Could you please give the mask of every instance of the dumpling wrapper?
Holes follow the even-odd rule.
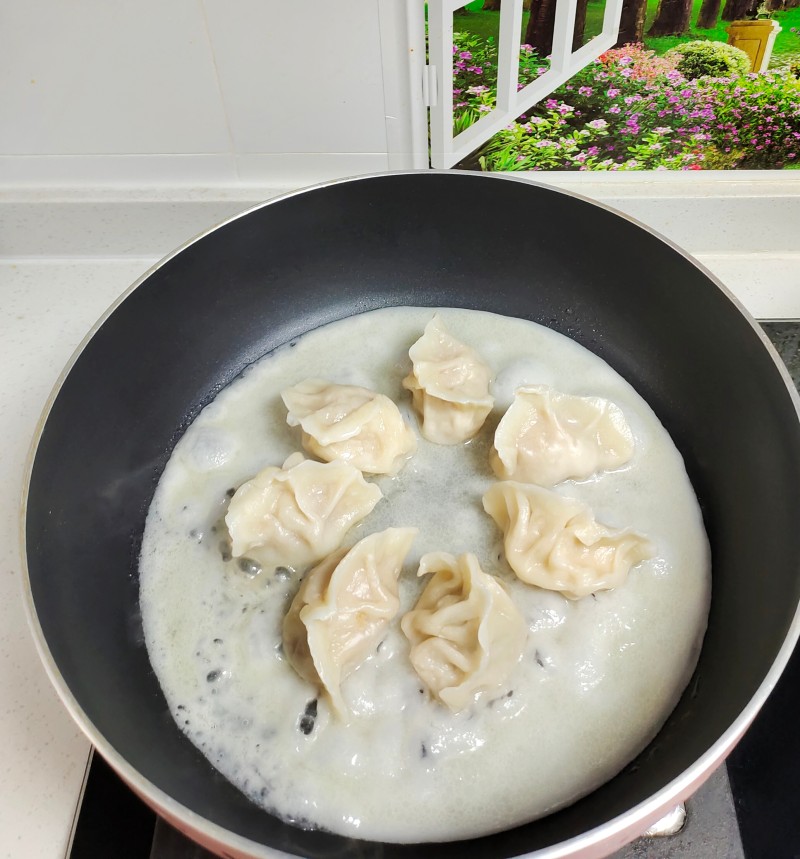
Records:
[[[504,684],[522,655],[527,635],[524,619],[499,581],[482,571],[475,555],[465,554],[458,557],[442,552],[425,554],[421,559],[418,576],[434,573],[414,608],[403,616],[400,626],[411,644],[410,658],[414,669],[431,693],[455,713],[471,705],[478,693],[496,689]]]
[[[282,566],[295,568],[316,562],[339,547],[347,531],[369,514],[383,495],[378,487],[365,481],[361,471],[344,462],[323,463],[307,460],[298,452],[288,458],[282,468],[267,467],[237,489],[231,500],[225,519],[232,541],[232,555],[253,557],[266,570]]]
[[[414,432],[404,421],[396,404],[388,397],[361,387],[335,384],[319,379],[307,379],[283,391],[281,396],[288,410],[287,423],[291,426],[300,426],[302,430],[302,444],[305,450],[326,461],[341,460],[366,473],[395,475],[418,446]]]
[[[454,338],[445,328],[437,315],[424,328],[424,333],[409,350],[413,371],[401,382],[412,394],[413,404],[421,419],[421,433],[427,440],[438,444],[456,444],[472,438],[481,428],[495,403],[488,390],[492,375],[489,368],[472,349]]]
[[[284,619],[283,628],[284,651],[290,663],[301,677],[324,689],[338,715],[344,715],[347,709],[341,694],[341,684],[376,648],[390,623],[399,612],[398,580],[404,560],[417,533],[416,528],[391,528],[368,536],[349,549],[338,550],[307,573]]]
[[[615,588],[624,583],[631,568],[640,562],[654,556],[655,548],[647,538],[629,529],[615,530],[596,522],[591,509],[581,501],[563,497],[554,492],[534,485],[507,481],[494,484],[483,496],[483,507],[504,533],[504,546],[506,558],[511,568],[523,582],[559,592],[569,599],[577,599],[597,591]]]
[[[547,386],[523,386],[516,390],[514,400],[497,426],[493,448],[490,455],[491,465],[497,477],[549,487],[568,479],[584,479],[598,471],[618,468],[630,460],[635,452],[633,435],[620,408],[610,401],[597,397],[578,397],[559,392]]]

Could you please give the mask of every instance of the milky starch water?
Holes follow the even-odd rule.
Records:
[[[400,382],[410,370],[408,350],[435,312],[429,308],[393,308],[360,315],[322,328],[260,360],[204,410],[177,445],[160,481],[147,520],[141,556],[141,607],[148,652],[175,721],[214,766],[258,804],[289,821],[368,839],[405,842],[458,839],[497,831],[543,815],[582,796],[613,776],[651,740],[675,705],[695,665],[706,624],[710,593],[709,551],[698,505],[679,453],[647,404],[604,362],[570,340],[534,323],[474,311],[442,309],[439,316],[452,335],[476,349],[494,371],[495,410],[476,439],[449,448],[424,441],[396,478],[373,478],[386,496],[364,521],[347,533],[346,545],[393,525],[420,529],[400,579],[402,611],[373,655],[342,685],[351,718],[338,721],[317,689],[297,676],[282,654],[280,625],[305,570],[264,572],[245,560],[231,559],[223,517],[232,490],[267,465],[279,465],[300,446],[299,428],[288,428],[280,391],[310,376],[370,388],[393,398],[416,431],[418,426]],[[636,438],[636,455],[623,469],[560,484],[555,491],[587,502],[604,525],[633,528],[654,542],[657,556],[635,567],[623,587],[572,601],[518,581],[504,561],[500,533],[482,507],[482,495],[494,480],[488,458],[495,426],[521,384],[547,384],[568,394],[609,398],[622,409]],[[398,618],[414,604],[423,584],[415,578],[419,556],[433,550],[475,553],[483,568],[504,580],[529,629],[526,651],[505,686],[456,716],[428,696],[410,665]]]

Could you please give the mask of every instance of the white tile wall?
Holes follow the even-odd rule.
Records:
[[[264,2],[232,2],[228,0],[202,0],[235,150],[239,153],[325,153],[386,152],[378,9],[376,0],[275,0]]]
[[[388,165],[379,0],[88,0],[27,0],[3,4],[0,36],[0,185],[152,184],[167,185],[278,181],[291,185],[384,169]]]
[[[77,0],[26,0],[20,3],[4,3],[0,42],[0,117],[0,153],[17,155],[30,154],[208,153],[229,151],[230,140],[201,8],[196,0]]]

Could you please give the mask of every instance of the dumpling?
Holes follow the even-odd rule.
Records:
[[[335,384],[317,379],[308,379],[282,392],[281,396],[288,410],[287,424],[302,427],[302,445],[308,451],[326,461],[343,460],[363,472],[395,475],[417,447],[416,435],[403,420],[398,408],[390,398],[361,387]]]
[[[237,558],[246,555],[255,559],[267,570],[280,566],[297,567],[315,562],[328,555],[339,546],[349,528],[367,516],[383,496],[378,487],[365,481],[359,470],[344,462],[322,463],[304,459],[301,453],[295,453],[287,459],[282,468],[267,467],[237,489],[231,500],[225,519],[232,542],[232,555]]]
[[[413,404],[421,419],[421,433],[429,441],[440,444],[456,444],[473,437],[480,429],[492,409],[494,401],[489,392],[491,371],[473,350],[450,335],[438,317],[434,316],[427,325],[421,338],[414,343],[408,352],[412,362],[412,371],[403,381],[402,385],[412,393]]]
[[[324,689],[337,713],[343,715],[346,709],[341,692],[341,683],[372,653],[399,610],[398,579],[404,560],[417,533],[416,528],[391,528],[369,535],[351,548],[337,551],[307,573],[284,619],[283,628],[284,651],[289,661],[300,676]]]
[[[517,389],[513,402],[499,423],[495,433],[494,447],[490,455],[492,468],[499,478],[547,486],[552,486],[567,479],[583,479],[600,470],[617,468],[630,460],[634,452],[633,435],[620,408],[607,400],[597,397],[580,397],[561,393],[547,386],[526,386]]]
[[[418,576],[434,573],[414,608],[403,616],[400,626],[411,644],[410,657],[414,669],[432,694],[455,713],[470,705],[478,693],[502,686],[521,657],[527,636],[524,619],[499,581],[481,570],[477,558],[469,553],[457,557],[441,551],[424,555],[421,559]]]
[[[654,547],[646,538],[629,529],[615,530],[596,522],[590,508],[582,502],[533,485],[507,481],[494,484],[483,496],[483,507],[504,533],[504,545],[506,558],[511,568],[522,581],[546,589],[560,591],[566,598],[577,599],[600,590],[611,589],[623,584],[632,566],[654,556]]]

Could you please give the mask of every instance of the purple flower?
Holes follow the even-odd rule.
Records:
[[[609,88],[606,93],[607,97],[609,98],[613,98],[620,94],[620,90],[616,88]]]
[[[593,92],[592,87],[586,86],[581,86],[578,90],[579,94],[587,96],[591,96]]]
[[[613,114],[617,114],[621,113],[621,110],[620,106],[616,105],[612,105],[612,106],[608,108],[608,112]]]
[[[460,59],[466,60],[470,60],[474,57],[470,51],[463,51],[458,54]]]

